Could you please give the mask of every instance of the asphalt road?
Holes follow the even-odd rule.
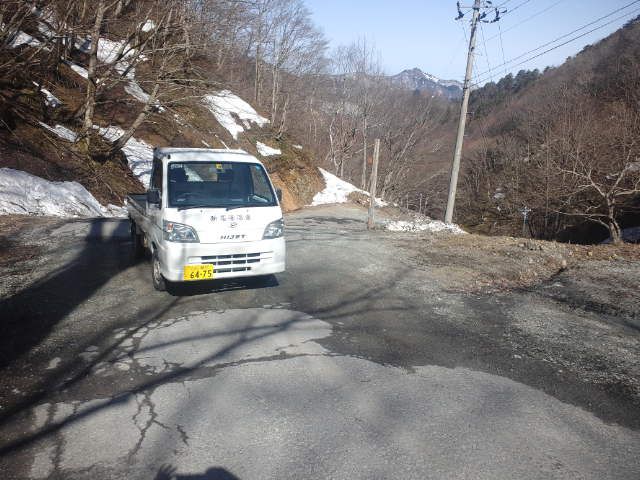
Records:
[[[131,264],[128,245],[114,222],[74,222],[43,227],[38,233],[54,240],[39,268],[43,276],[36,284],[0,302],[0,308],[12,337],[2,343],[2,397],[0,415],[0,470],[3,478],[56,479],[314,479],[639,479],[640,473],[640,411],[628,396],[585,381],[521,351],[514,351],[507,341],[511,325],[521,317],[583,315],[522,292],[498,297],[444,291],[426,266],[418,266],[406,241],[412,235],[365,231],[359,209],[329,207],[308,210],[287,216],[288,270],[271,280],[198,284],[164,293],[152,291],[149,263]]]

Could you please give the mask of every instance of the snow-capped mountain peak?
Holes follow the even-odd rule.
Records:
[[[416,67],[412,69],[407,69],[394,76],[390,77],[392,81],[398,85],[411,90],[416,90],[430,92],[432,95],[441,96],[451,99],[459,99],[462,95],[462,83],[455,80],[443,80],[431,74],[427,73]]]

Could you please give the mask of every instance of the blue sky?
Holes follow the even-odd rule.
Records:
[[[390,74],[397,73],[406,68],[418,67],[443,79],[463,79],[466,58],[465,28],[468,37],[470,12],[461,23],[453,20],[456,15],[455,0],[306,0],[315,22],[325,32],[333,47],[364,37],[375,44],[386,72]],[[576,34],[577,35],[626,14],[624,18],[523,65],[501,68],[489,74],[481,75],[486,71],[583,26],[628,4],[633,0],[494,0],[494,3],[504,3],[513,10],[505,15],[499,24],[483,24],[479,37],[475,72],[483,79],[493,75],[496,80],[509,71],[515,72],[523,68],[543,68],[550,65],[559,65],[568,57],[580,51],[585,45],[593,43],[619,28],[629,19],[640,14],[640,2]],[[468,0],[462,5],[471,5],[474,1]]]

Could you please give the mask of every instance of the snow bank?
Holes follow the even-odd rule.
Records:
[[[389,231],[400,232],[430,232],[434,233],[439,232],[446,232],[456,234],[462,234],[467,233],[457,225],[453,224],[448,224],[441,221],[434,220],[427,218],[410,221],[390,221],[385,224],[385,229]]]
[[[265,144],[258,141],[257,140],[256,145],[259,154],[264,157],[279,155],[282,153],[280,149],[273,148]]]
[[[251,127],[252,122],[262,127],[269,123],[269,120],[259,115],[251,105],[243,100],[238,96],[227,90],[223,90],[215,94],[210,94],[204,97],[203,101],[205,105],[212,113],[220,124],[237,140],[238,134]],[[236,117],[243,123],[241,125],[236,121]]]
[[[98,217],[124,216],[126,212],[122,208],[111,205],[104,207],[81,185],[76,182],[52,182],[25,172],[7,168],[0,168],[0,214],[17,214],[44,215],[66,217],[75,217],[79,216]]]
[[[149,186],[153,157],[153,147],[142,140],[131,137],[126,143],[122,150],[127,159],[129,167],[133,174],[138,178],[145,188]],[[114,142],[124,134],[124,130],[116,126],[110,126],[105,128],[94,126],[105,139]]]
[[[369,197],[369,193],[358,188],[321,168],[319,169],[324,178],[326,186],[324,190],[316,194],[312,201],[311,206],[315,206],[327,204],[344,203],[349,202],[348,197],[350,193],[357,192]],[[389,204],[381,199],[377,198],[376,201],[376,206],[383,207]]]
[[[57,123],[54,128],[42,122],[38,122],[40,125],[60,138],[66,140],[70,142],[75,142],[77,139],[77,134],[69,129]]]

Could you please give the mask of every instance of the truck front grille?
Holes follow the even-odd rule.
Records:
[[[196,257],[189,257],[189,263],[197,264],[199,263],[208,264],[213,264],[216,273],[222,273],[235,272],[250,271],[252,266],[259,263],[263,260],[272,258],[274,252],[260,252],[256,253],[230,254]]]

